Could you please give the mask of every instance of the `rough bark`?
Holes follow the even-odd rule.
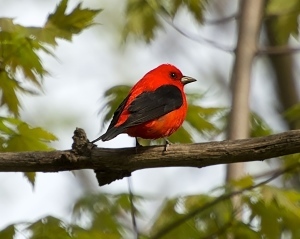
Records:
[[[240,162],[260,161],[266,159],[300,152],[300,130],[291,131],[269,136],[238,140],[229,140],[214,142],[191,144],[175,144],[168,147],[168,151],[163,151],[165,146],[152,146],[139,148],[137,153],[135,148],[121,148],[117,149],[97,148],[88,141],[82,129],[76,129],[73,137],[74,143],[71,150],[44,152],[0,153],[0,172],[53,172],[84,169],[93,169],[97,171],[100,185],[108,184],[115,180],[128,176],[134,171],[148,168],[165,167],[203,167],[220,164],[224,164]]]

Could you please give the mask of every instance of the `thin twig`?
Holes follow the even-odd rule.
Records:
[[[196,215],[213,206],[225,200],[227,200],[234,196],[241,194],[246,191],[248,191],[268,183],[273,180],[285,173],[295,170],[296,168],[300,166],[299,162],[290,166],[282,170],[280,170],[274,173],[273,176],[261,182],[251,186],[226,194],[225,194],[210,202],[190,212],[181,218],[176,221],[175,221],[168,225],[152,237],[150,238],[154,239],[158,239],[165,235],[182,224]]]
[[[133,200],[133,191],[132,193],[133,189],[132,184],[131,177],[129,177],[127,178],[129,194],[129,198],[131,206],[131,213],[133,229],[135,234],[135,238],[137,239],[139,238],[139,234],[136,221],[135,212],[136,211],[135,208]]]
[[[233,226],[233,222],[235,218],[236,215],[242,213],[240,212],[244,209],[240,208],[237,209],[233,212],[231,216],[233,216],[227,221],[229,222],[223,223],[225,224],[216,231],[204,237],[201,237],[201,239],[213,239],[218,237],[216,236],[220,236],[224,233],[230,228]]]
[[[166,22],[166,23],[172,27],[178,32],[182,35],[193,41],[207,45],[223,51],[231,53],[234,52],[234,48],[229,47],[218,43],[212,40],[204,38],[205,37],[197,36],[195,35],[190,32],[186,32],[174,24],[174,23],[171,19],[167,19],[166,17],[161,14],[158,15]]]
[[[272,169],[268,171],[265,171],[260,173],[252,174],[251,176],[252,178],[257,180],[258,179],[269,177],[269,176],[274,174],[274,173],[278,172],[279,169],[278,168],[276,169]]]
[[[214,232],[207,236],[203,237],[200,238],[202,239],[212,239],[217,237],[218,236],[222,235],[224,233],[232,226],[233,218],[231,218],[231,219],[215,232]]]
[[[299,47],[290,47],[286,45],[287,46],[270,46],[262,48],[257,51],[257,55],[264,55],[262,54],[271,55],[277,55],[290,54],[294,54],[299,53],[300,49],[300,45]]]
[[[237,20],[239,18],[239,14],[238,13],[234,13],[234,14],[218,19],[205,19],[203,20],[203,24],[214,25],[223,24],[227,23],[231,21]]]
[[[157,11],[157,15],[161,17],[166,23],[172,27],[178,32],[184,36],[196,42],[202,43],[204,44],[229,53],[235,52],[235,49],[218,43],[212,40],[199,36],[194,35],[190,31],[189,33],[183,30],[179,27],[175,25],[173,19],[169,16],[165,17],[166,14],[162,14]],[[261,55],[265,54],[272,55],[277,55],[294,53],[298,53],[300,50],[300,48],[291,48],[287,46],[281,46],[279,47],[266,47],[262,48],[257,51],[257,55]],[[206,19],[203,20],[203,24],[212,25],[223,24],[233,20],[237,20],[240,16],[239,12],[233,14],[223,18],[214,20]],[[283,12],[275,13],[263,16],[263,20],[268,20],[272,18],[284,16],[286,15],[297,14],[297,11],[293,9]],[[149,6],[151,6],[154,10],[158,10],[152,4],[148,1]]]
[[[214,25],[225,24],[231,21],[237,20],[240,18],[240,14],[236,13],[232,13],[234,14],[218,19],[205,19],[204,17],[203,24],[211,25]],[[272,18],[280,17],[288,15],[298,15],[298,9],[292,9],[282,12],[274,13],[266,15],[262,18],[265,20],[268,20]]]

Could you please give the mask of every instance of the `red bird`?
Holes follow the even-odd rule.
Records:
[[[182,124],[186,116],[187,110],[187,103],[184,91],[184,85],[196,81],[195,79],[187,76],[183,76],[180,70],[174,66],[169,64],[163,64],[147,73],[144,77],[133,86],[128,95],[119,106],[115,112],[112,120],[108,128],[107,132],[92,142],[93,143],[99,140],[106,141],[110,140],[120,134],[125,133],[133,137],[138,137],[146,139],[155,139],[168,137],[178,129]]]

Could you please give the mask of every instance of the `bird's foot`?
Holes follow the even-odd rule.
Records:
[[[144,147],[139,143],[137,138],[135,138],[136,146],[135,149],[137,154],[138,152],[138,148]]]
[[[165,142],[164,149],[164,151],[167,151],[167,149],[172,143],[166,138],[164,138]]]

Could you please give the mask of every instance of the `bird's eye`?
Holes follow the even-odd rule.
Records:
[[[175,72],[171,72],[170,75],[171,78],[173,79],[177,79],[177,74]]]

